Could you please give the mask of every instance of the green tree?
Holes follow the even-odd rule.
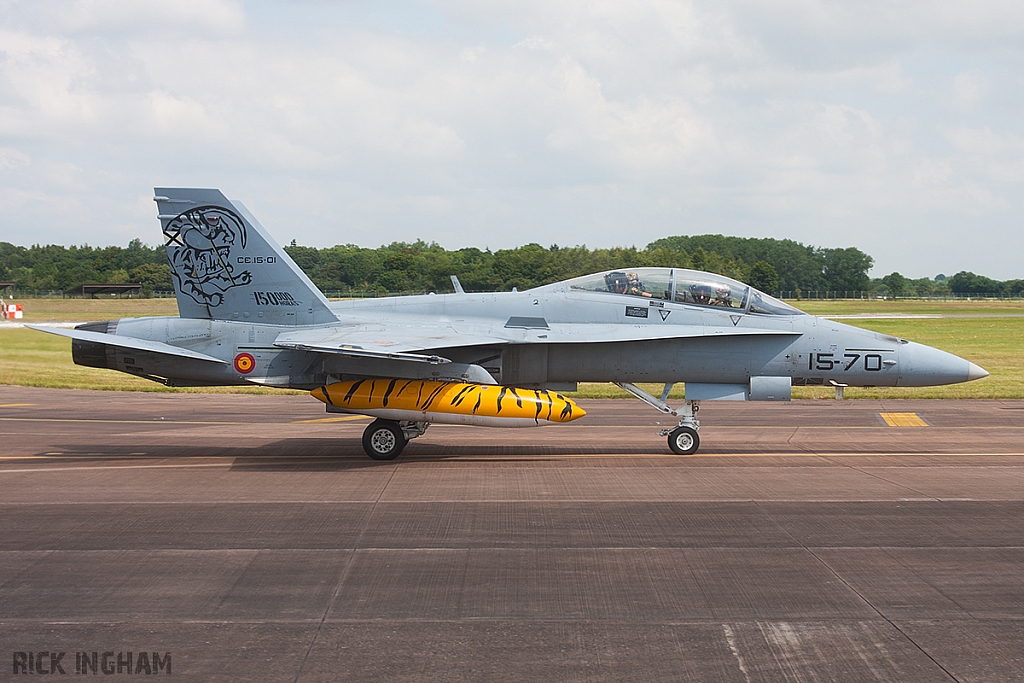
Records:
[[[1024,280],[1019,279],[1005,281],[1003,284],[1005,293],[1014,296],[1021,296],[1024,292]]]
[[[960,294],[977,294],[1000,293],[1003,291],[1003,283],[984,276],[978,275],[968,271],[961,271],[948,279],[950,290],[955,293]]]
[[[318,249],[311,247],[299,246],[295,244],[295,240],[292,240],[292,244],[283,248],[285,251],[306,274],[314,273],[320,264],[320,253]]]
[[[881,278],[881,283],[884,287],[887,293],[891,296],[900,296],[908,293],[910,284],[909,280],[896,271],[890,274]]]
[[[867,274],[874,260],[856,248],[830,249],[812,247],[790,240],[705,235],[668,237],[649,243],[646,248],[622,247],[591,249],[585,245],[544,247],[536,243],[494,252],[472,248],[449,251],[432,242],[394,243],[373,249],[349,244],[320,249],[298,245],[294,240],[284,249],[317,286],[328,292],[376,291],[451,291],[449,276],[455,274],[468,291],[524,289],[594,272],[624,268],[650,266],[699,269],[726,275],[768,291],[859,291],[872,286]],[[26,247],[0,241],[0,279],[16,281],[21,289],[64,290],[88,282],[125,280],[142,282],[149,290],[171,288],[171,276],[163,246],[149,247],[136,238],[125,247],[38,245]],[[1019,279],[1005,283],[964,271],[952,277],[909,281],[896,273],[874,282],[880,290],[923,294],[950,291],[961,293],[1021,293],[1024,287]]]
[[[160,264],[146,263],[136,267],[129,271],[129,279],[133,282],[137,282],[143,284],[143,293],[147,295],[151,294],[154,290],[168,290],[173,288],[171,272],[169,264],[165,262]]]
[[[821,258],[822,270],[826,290],[836,292],[850,292],[867,290],[870,285],[870,279],[868,273],[873,264],[873,258],[858,249],[852,247],[837,249],[818,249]]]
[[[779,277],[779,289],[787,291],[804,290],[821,290],[826,288],[823,273],[822,255],[815,248],[790,240],[778,240],[771,238],[746,238],[717,235],[697,235],[693,236],[675,236],[659,239],[647,245],[647,249],[664,248],[688,252],[693,255],[698,248],[718,255],[724,259],[732,261],[732,266],[722,269],[730,272],[712,271],[743,279],[752,264],[760,260],[766,261],[774,267]],[[694,268],[702,269],[698,266],[694,255]]]
[[[112,283],[121,284],[129,282],[129,275],[127,271],[122,268],[112,270],[104,271],[101,276],[105,283]]]
[[[749,278],[747,279],[747,283],[756,289],[766,293],[773,294],[778,291],[779,281],[779,277],[777,272],[771,264],[762,260],[756,262],[752,265]]]
[[[925,277],[911,280],[908,280],[908,291],[919,296],[927,296],[935,294],[941,289],[941,285],[929,278]]]

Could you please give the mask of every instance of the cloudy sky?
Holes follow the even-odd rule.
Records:
[[[371,245],[422,238],[450,248],[542,245],[639,246],[667,235],[712,233],[787,238],[826,247],[855,246],[876,257],[875,276],[896,270],[914,278],[967,269],[1001,279],[1024,278],[1024,4],[1018,0],[754,1],[427,2],[171,0],[0,0],[0,240],[16,243],[125,244],[134,237],[158,243],[154,185],[218,187],[246,204],[282,243]]]

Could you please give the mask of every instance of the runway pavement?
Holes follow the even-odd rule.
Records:
[[[1020,681],[1024,661],[1024,401],[807,401],[788,404],[704,403],[699,456],[674,456],[656,433],[666,419],[638,401],[582,401],[589,415],[569,425],[517,430],[433,426],[395,462],[377,463],[363,456],[358,439],[368,419],[324,414],[318,401],[304,396],[137,394],[0,387],[0,638],[4,647],[3,679],[24,680],[17,666],[62,667],[71,676],[92,653],[118,677],[158,659],[179,680],[327,681],[331,680]]]

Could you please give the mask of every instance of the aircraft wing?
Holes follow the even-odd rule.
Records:
[[[291,341],[277,341],[273,345],[280,348],[364,358],[374,358],[435,364],[439,364],[451,362],[450,360],[436,355],[429,355],[371,348],[353,344],[337,345],[297,342]]]
[[[137,338],[83,330],[54,328],[36,325],[27,324],[24,326],[34,330],[62,336],[69,337],[75,340],[91,342],[119,347],[223,364],[231,362],[188,349],[160,342]]]
[[[298,331],[280,334],[273,344],[278,347],[355,357],[378,358],[437,364],[450,362],[441,355],[446,348],[530,342],[535,343],[601,343],[718,336],[796,335],[794,331],[739,327],[709,327],[701,325],[635,325],[579,323],[555,323],[548,326],[529,329],[500,327],[480,324],[461,330],[445,324],[413,323],[380,323]]]
[[[447,359],[433,354],[418,353],[423,351],[470,346],[504,344],[510,341],[500,337],[460,332],[447,325],[409,324],[351,325],[343,328],[318,329],[287,333],[278,336],[273,345],[279,347],[347,356],[399,360],[437,364],[451,362]]]

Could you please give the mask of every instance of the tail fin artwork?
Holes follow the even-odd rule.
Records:
[[[336,318],[329,309],[326,298],[241,203],[230,201],[217,189],[155,188],[155,196],[175,288],[180,316],[184,318],[238,320],[287,325],[302,325],[334,322]]]

